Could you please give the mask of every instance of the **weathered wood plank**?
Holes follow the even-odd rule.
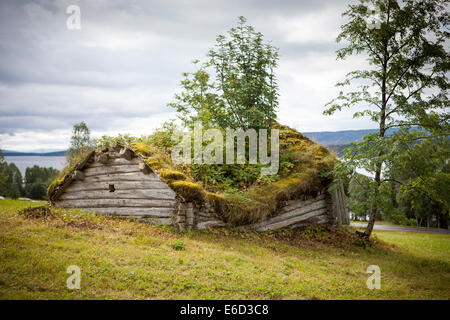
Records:
[[[324,215],[320,215],[320,216],[313,217],[311,218],[291,226],[293,229],[302,228],[309,226],[312,224],[325,224],[329,222],[328,217]]]
[[[202,230],[211,227],[225,227],[226,225],[224,222],[217,219],[213,219],[208,221],[198,223],[196,227],[198,230]]]
[[[86,183],[86,181],[80,182],[77,181],[72,183],[68,188],[67,186],[66,192],[82,191],[103,190],[109,190],[109,184],[114,184],[114,188],[117,190],[123,190],[146,189],[169,189],[165,183],[161,181],[117,181],[111,180],[113,181]]]
[[[261,225],[265,224],[278,222],[298,216],[309,213],[309,212],[321,209],[326,209],[327,205],[325,201],[323,200],[319,200],[308,205],[295,209],[283,214],[280,214],[272,218],[265,221],[260,222]]]
[[[68,208],[72,207],[81,208],[85,207],[88,208],[124,207],[163,208],[175,208],[176,200],[145,199],[77,199],[75,200],[59,200],[58,203],[59,206]]]
[[[123,158],[118,158],[110,157],[105,164],[100,162],[95,162],[90,165],[89,164],[89,168],[93,168],[105,166],[111,166],[130,165],[138,165],[142,160],[135,158],[131,160],[127,160]]]
[[[310,212],[300,216],[296,216],[279,222],[266,224],[264,225],[258,225],[252,228],[259,232],[284,228],[298,223],[309,219],[312,217],[321,215],[326,214],[326,208],[322,209],[321,209]]]
[[[94,212],[100,214],[107,214],[112,215],[112,214],[120,216],[126,216],[144,218],[162,217],[162,218],[166,217],[171,217],[174,212],[174,208],[131,208],[119,207],[117,208],[81,208],[82,210],[87,211]],[[55,206],[59,206],[58,202]]]
[[[60,196],[59,200],[88,199],[115,199],[119,198],[134,199],[162,199],[175,200],[175,193],[170,189],[145,189],[123,190],[117,190],[114,192],[110,192],[107,189],[99,191],[67,191]]]
[[[300,200],[289,201],[285,207],[280,208],[279,213],[280,215],[309,205],[314,203],[318,201],[324,201],[325,197],[325,195],[319,195],[319,196],[315,198],[302,201]]]
[[[139,167],[137,164],[132,164],[128,165],[109,166],[89,167],[85,169],[84,168],[84,172],[86,177],[107,174],[111,174],[136,172],[140,172]]]
[[[99,175],[95,176],[85,177],[85,182],[100,182],[113,180],[120,181],[161,181],[161,179],[156,174],[152,173],[146,175],[141,172],[132,172],[130,173],[115,173]]]

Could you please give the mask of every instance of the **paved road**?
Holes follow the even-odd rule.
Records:
[[[414,232],[424,233],[441,234],[450,234],[450,231],[446,229],[429,228],[425,228],[405,227],[401,226],[381,225],[377,225],[375,222],[374,229],[375,230],[395,231]],[[365,228],[367,224],[353,223],[353,222],[349,225],[356,227],[358,227]]]

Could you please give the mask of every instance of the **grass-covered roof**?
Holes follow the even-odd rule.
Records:
[[[240,164],[194,165],[178,165],[173,163],[171,159],[173,125],[166,125],[149,136],[137,138],[127,136],[111,137],[104,137],[97,141],[95,152],[99,152],[109,147],[120,145],[129,147],[144,161],[180,196],[187,201],[192,201],[201,207],[208,203],[224,221],[234,225],[242,225],[256,222],[268,217],[276,215],[277,209],[281,207],[285,201],[310,197],[326,190],[331,180],[331,173],[337,160],[334,154],[324,147],[312,141],[297,131],[288,127],[277,124],[273,127],[279,130],[280,138],[280,147],[279,170],[276,175],[264,176],[260,174],[260,165]],[[76,170],[81,170],[87,164],[88,158],[93,156],[92,151],[80,157],[80,161],[71,166],[67,167],[49,188],[48,193],[50,201],[56,199],[64,184],[69,183]]]

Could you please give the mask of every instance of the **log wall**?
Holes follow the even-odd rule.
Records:
[[[178,201],[175,192],[165,184],[155,172],[144,173],[141,166],[142,160],[135,156],[128,160],[122,157],[117,153],[109,153],[107,157],[96,156],[81,172],[65,189],[54,204],[59,207],[69,208],[73,207],[102,214],[115,214],[120,216],[138,218],[169,224],[172,224],[172,218],[177,208]]]

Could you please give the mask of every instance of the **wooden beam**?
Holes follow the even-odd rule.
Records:
[[[123,190],[146,189],[160,189],[171,190],[164,182],[160,181],[131,181],[109,180],[104,182],[100,182],[86,183],[86,180],[82,182],[76,181],[66,188],[67,192],[79,191],[104,190],[109,190],[109,184],[114,184],[115,190]]]
[[[87,211],[102,214],[114,214],[120,216],[126,216],[143,218],[147,217],[150,218],[155,217],[159,217],[163,218],[165,217],[169,218],[173,215],[174,209],[172,208],[133,208],[120,207],[116,208],[82,208],[83,211]],[[58,202],[55,206],[59,206]]]
[[[162,180],[156,174],[152,174],[144,175],[140,172],[132,172],[122,173],[110,173],[99,175],[91,176],[87,176],[84,181],[90,183],[95,182],[118,181],[129,181],[140,182],[147,181],[147,182],[151,181],[155,181],[162,182]]]
[[[60,199],[58,202],[59,206],[68,208],[72,207],[79,208],[119,208],[123,207],[158,208],[170,208],[174,209],[176,204],[175,200],[159,199],[87,199],[65,200]]]
[[[83,180],[85,179],[85,175],[84,172],[77,170],[75,170],[73,175],[73,179],[76,180]]]
[[[170,189],[139,189],[117,190],[114,192],[110,192],[105,188],[104,190],[82,191],[72,191],[68,190],[60,196],[59,200],[94,199],[152,199],[171,200],[175,200],[176,194]]]
[[[102,153],[97,154],[95,158],[95,161],[100,163],[103,164],[107,164],[109,159],[109,155],[106,153],[102,152]]]
[[[121,157],[126,159],[127,160],[131,160],[133,157],[134,153],[131,149],[127,147],[123,147],[120,151],[119,154]]]
[[[105,165],[97,167],[89,167],[84,170],[86,177],[100,175],[107,174],[128,173],[134,172],[141,173],[137,164],[129,164],[131,165],[109,166]]]

